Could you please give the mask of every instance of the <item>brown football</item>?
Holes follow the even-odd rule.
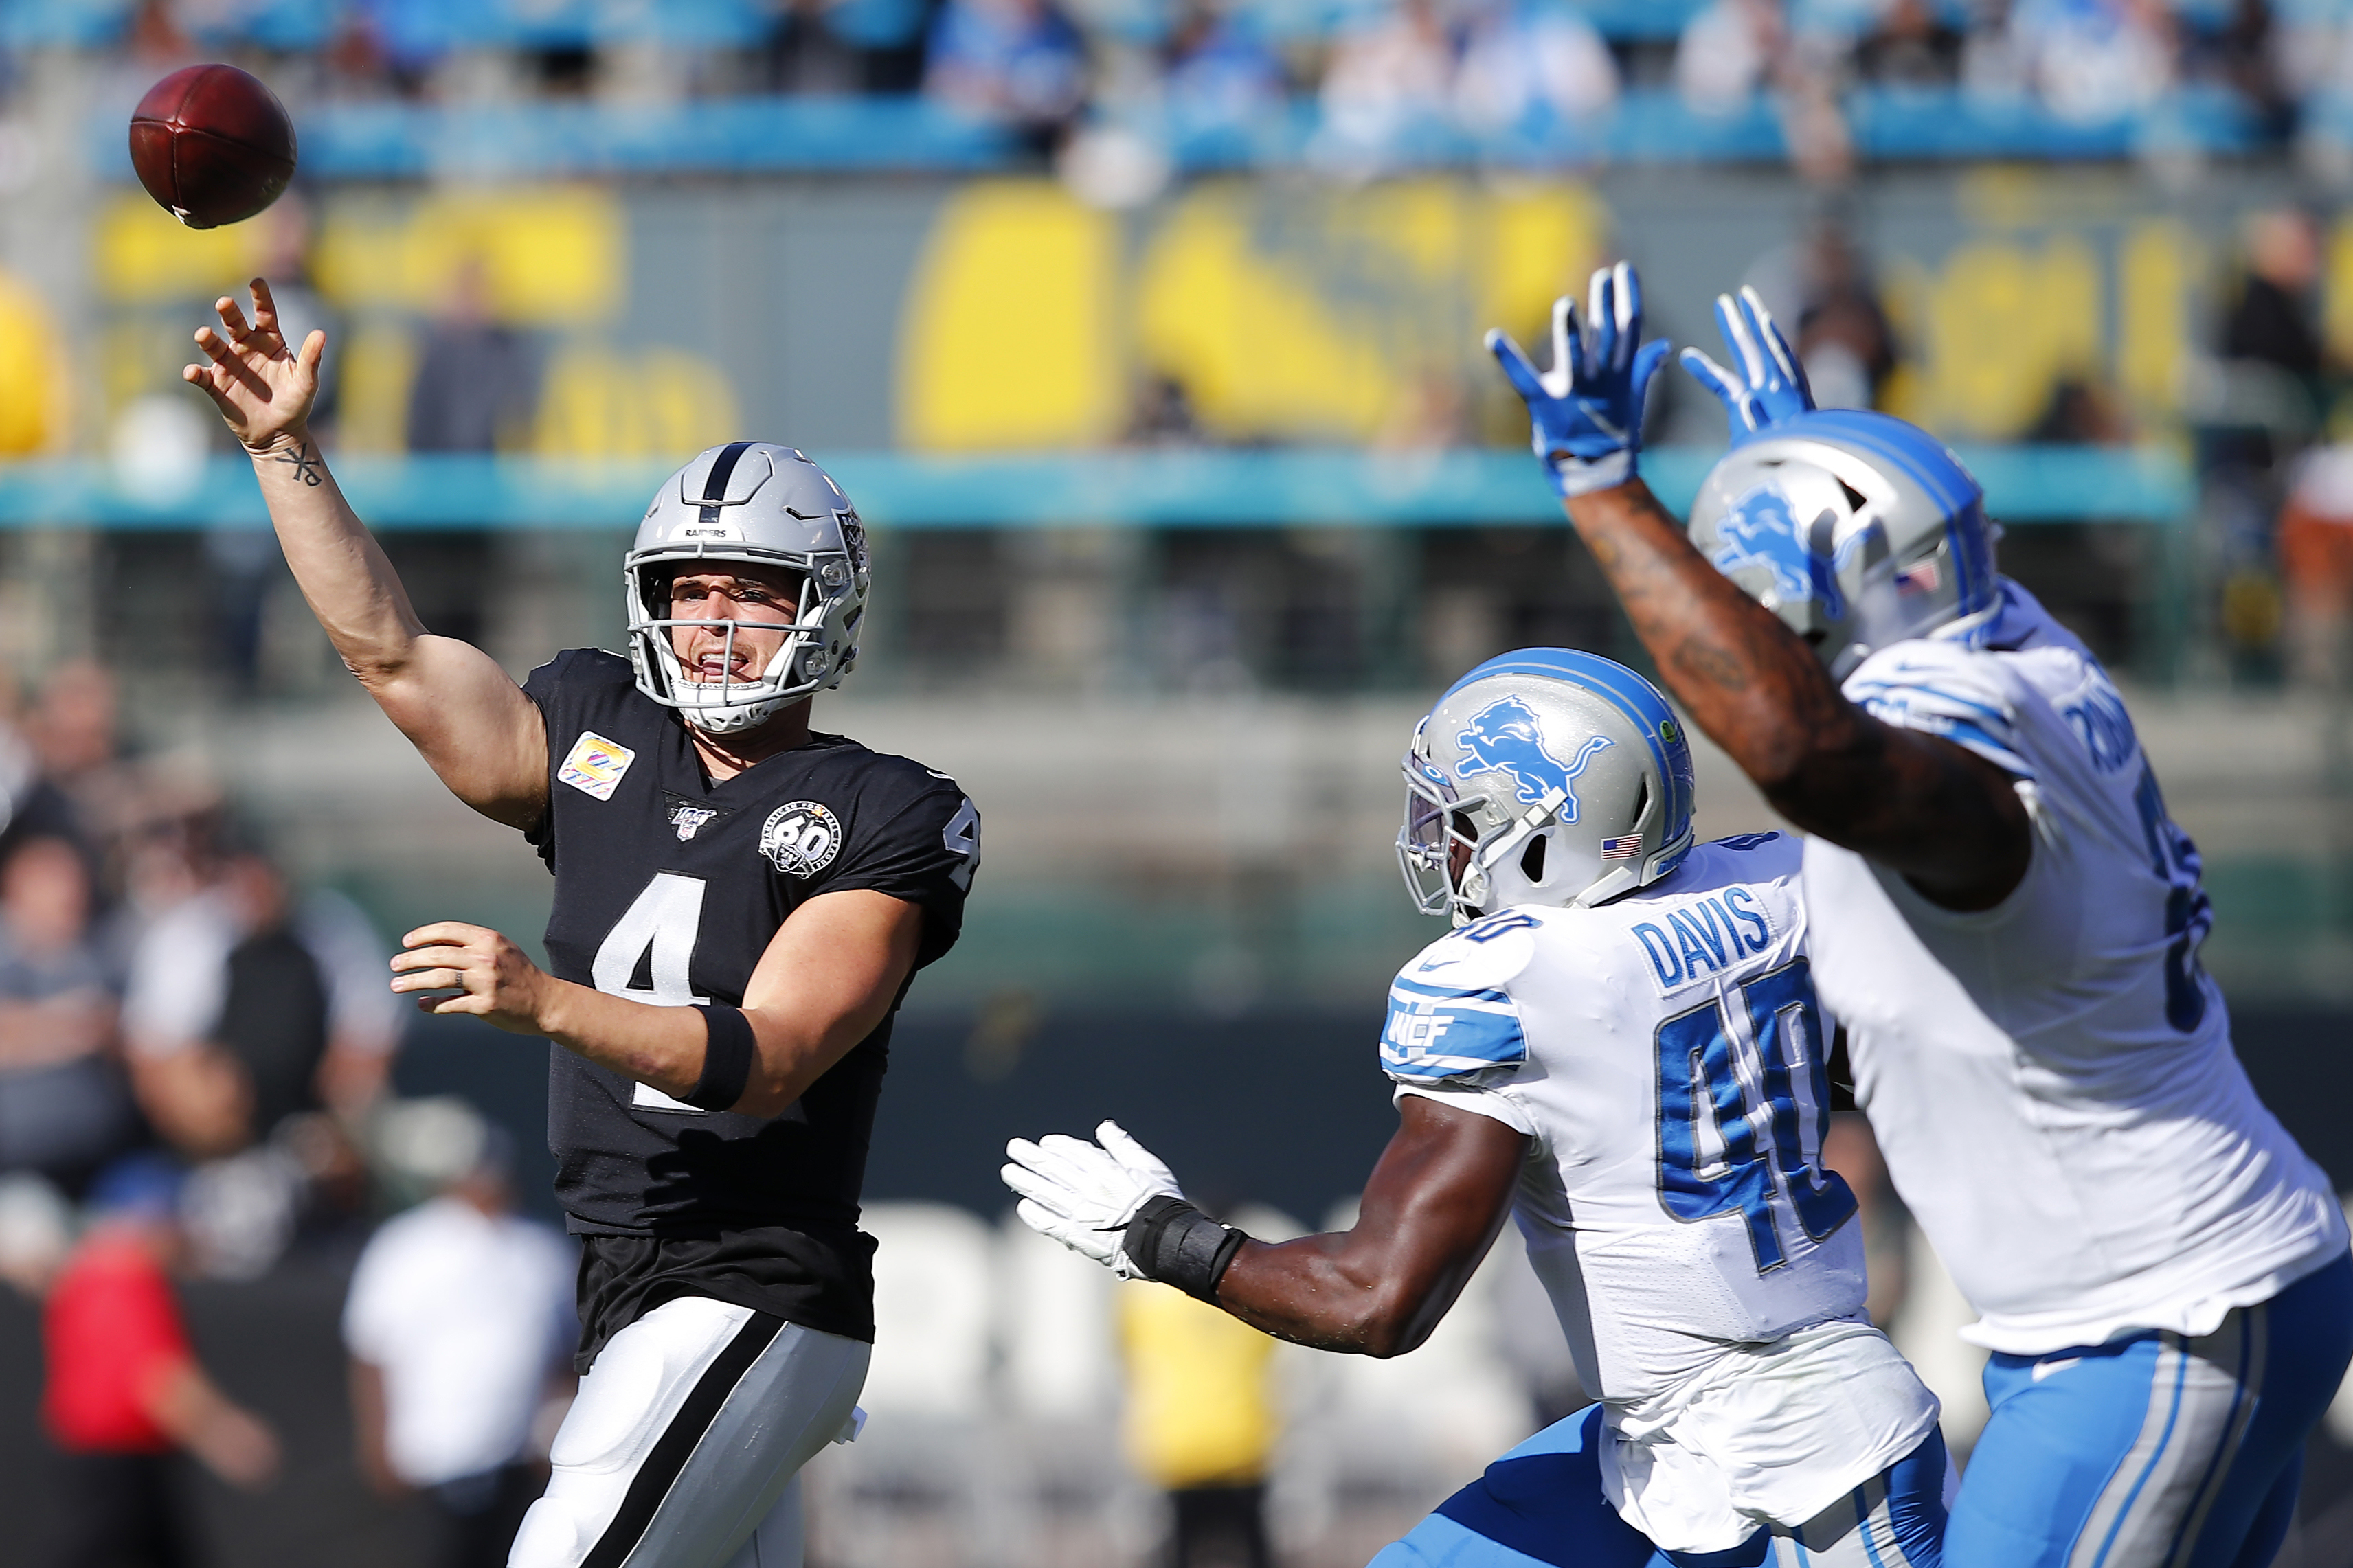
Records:
[[[276,96],[257,78],[233,66],[215,63],[186,67],[162,79],[141,100],[130,123],[130,150],[134,168],[146,192],[189,227],[203,229],[242,221],[263,210],[282,193],[296,169],[296,141],[290,119]]]

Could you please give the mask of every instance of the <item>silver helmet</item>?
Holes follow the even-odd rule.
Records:
[[[1992,547],[1998,532],[1985,518],[1981,489],[1955,456],[1932,436],[1901,420],[1868,411],[1827,410],[1799,413],[1742,437],[1706,476],[1690,515],[1689,536],[1713,564],[1810,643],[1838,679],[1880,647],[1934,631],[1965,640],[1991,620],[2000,605]]]
[[[1409,892],[1423,914],[1450,915],[1456,925],[1516,905],[1595,905],[1660,879],[1678,867],[1693,844],[1694,771],[1683,728],[1656,688],[1629,668],[1594,655],[1565,648],[1529,648],[1490,658],[1457,681],[1418,723],[1402,767],[1409,795],[1397,850]]]
[[[755,728],[795,701],[838,684],[854,666],[871,576],[867,538],[853,506],[828,475],[795,448],[765,443],[736,442],[705,451],[667,479],[649,507],[624,563],[629,647],[638,689],[709,733],[725,733]],[[732,561],[785,566],[801,577],[795,614],[782,646],[755,678],[736,680],[732,665],[717,683],[690,680],[679,662],[671,633],[679,626],[726,627],[730,655],[739,627],[776,628],[776,622],[674,618],[668,615],[670,583],[681,563]]]

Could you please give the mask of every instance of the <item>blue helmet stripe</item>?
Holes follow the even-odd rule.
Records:
[[[1690,771],[1674,769],[1659,732],[1662,721],[1673,721],[1673,714],[1655,687],[1629,668],[1605,658],[1569,648],[1526,648],[1497,656],[1472,668],[1441,694],[1432,710],[1472,683],[1495,676],[1531,675],[1563,680],[1604,697],[1633,723],[1644,738],[1665,792],[1668,822],[1686,820],[1694,806]]]
[[[1947,519],[1946,529],[1948,552],[1957,576],[1957,608],[1961,615],[1976,614],[1992,604],[1995,588],[1980,486],[1934,436],[1894,416],[1865,410],[1811,411],[1773,428],[1772,434],[1814,437],[1852,448],[1863,456],[1885,461],[1919,484]]]

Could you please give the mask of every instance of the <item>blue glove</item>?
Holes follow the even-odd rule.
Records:
[[[1647,385],[1669,351],[1664,340],[1641,344],[1641,310],[1639,282],[1630,266],[1621,262],[1591,275],[1588,325],[1578,321],[1573,301],[1564,295],[1555,304],[1553,369],[1539,374],[1515,342],[1499,330],[1491,330],[1484,340],[1532,416],[1532,446],[1560,495],[1567,498],[1622,484],[1635,475]]]
[[[1754,289],[1743,286],[1738,300],[1719,294],[1715,308],[1722,334],[1743,374],[1736,375],[1695,348],[1685,347],[1679,357],[1687,370],[1726,405],[1734,444],[1815,407],[1802,365]]]

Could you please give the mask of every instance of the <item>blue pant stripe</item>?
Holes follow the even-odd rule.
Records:
[[[1875,1510],[1867,1487],[1857,1489],[1852,1495],[1858,1510],[1859,1533],[1870,1568],[1888,1568],[1880,1552],[1873,1530]]]
[[[2174,1384],[2166,1423],[2154,1450],[2134,1481],[2094,1560],[2094,1568],[2105,1568],[2107,1559],[2132,1512],[2133,1508],[2168,1447],[2179,1417],[2188,1369],[2187,1342],[2178,1343],[2181,1336],[2168,1333],[2160,1336],[2160,1342],[2174,1353]]]

